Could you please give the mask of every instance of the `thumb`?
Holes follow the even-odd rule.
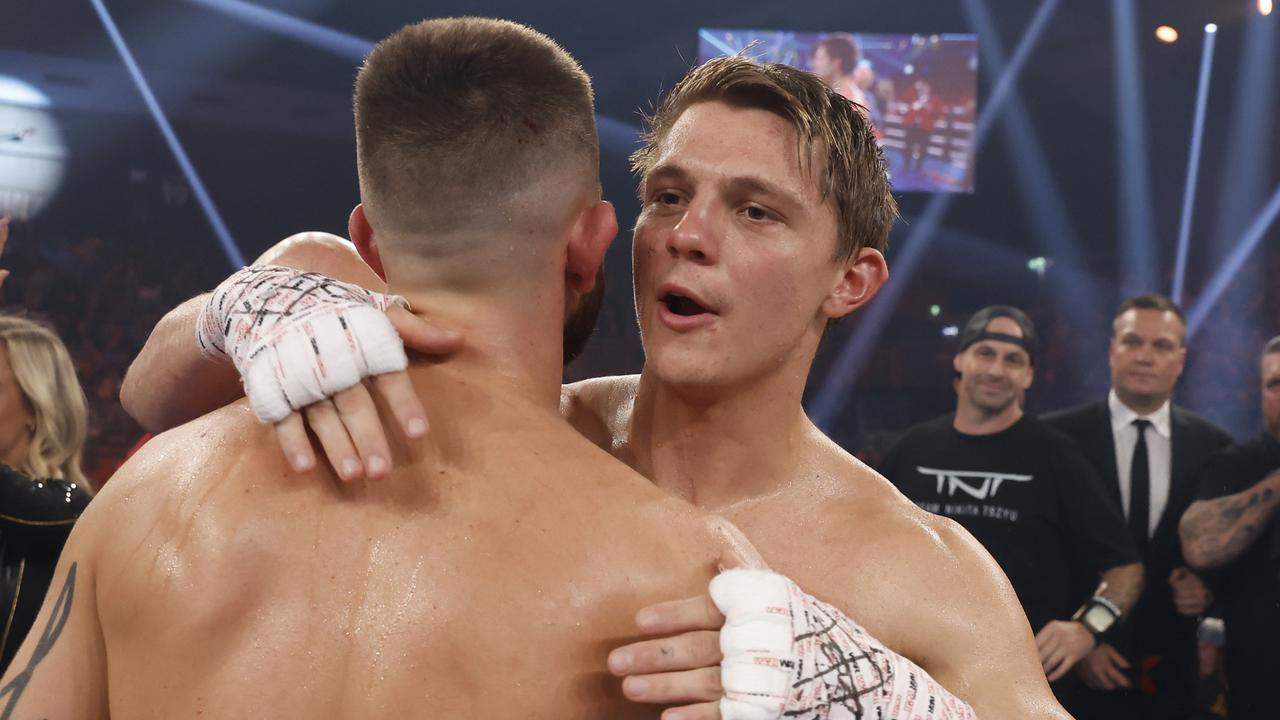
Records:
[[[718,572],[734,569],[745,569],[768,570],[768,565],[747,538],[729,521],[720,517],[712,517],[708,521],[712,533],[719,541],[721,547],[718,562]]]
[[[416,316],[398,304],[388,308],[386,313],[392,324],[407,347],[427,355],[446,355],[457,351],[462,347],[464,338],[462,334],[456,331],[444,329],[433,325],[424,319]]]
[[[752,564],[753,558],[746,556],[742,549],[734,545],[725,545],[721,549],[718,561],[718,568],[719,572],[723,572],[735,569],[755,569]]]

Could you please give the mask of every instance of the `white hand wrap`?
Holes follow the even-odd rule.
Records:
[[[407,305],[401,297],[377,293],[321,275],[278,266],[245,267],[220,284],[204,307],[197,326],[197,340],[206,356],[230,357],[243,378],[246,394],[257,417],[268,424],[281,421],[291,412],[350,388],[368,376],[407,369],[407,360],[402,341],[384,311],[393,304]]]
[[[780,718],[886,720],[973,720],[977,717],[967,705],[949,693],[914,663],[888,649],[840,611],[808,595],[786,577],[768,571],[733,569],[711,580],[710,596],[727,619],[719,636],[723,655],[721,679],[725,694],[720,704],[722,720],[773,720]]]

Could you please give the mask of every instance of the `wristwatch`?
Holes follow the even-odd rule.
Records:
[[[1102,635],[1112,628],[1122,614],[1120,608],[1109,600],[1101,596],[1094,596],[1076,611],[1072,618],[1073,621],[1078,621],[1088,629],[1093,635],[1098,636]]]

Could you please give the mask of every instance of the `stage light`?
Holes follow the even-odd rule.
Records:
[[[358,63],[371,51],[375,43],[371,40],[331,28],[244,0],[186,0],[188,2],[225,15],[259,28]],[[628,156],[638,147],[641,129],[632,123],[597,115],[601,144],[608,151]],[[700,35],[703,39],[711,42],[727,55],[735,54],[738,50],[722,43],[704,30]]]
[[[1119,279],[1122,296],[1127,297],[1153,292],[1159,288],[1158,245],[1156,241],[1150,183],[1145,99],[1136,0],[1112,0],[1112,40],[1114,51],[1115,144],[1119,201],[1118,252]]]
[[[941,313],[941,306],[937,304],[932,304],[929,309],[929,313],[931,317],[939,317]]]
[[[49,111],[50,99],[39,89],[16,78],[0,75],[0,216],[8,215],[23,220],[33,219],[48,206],[62,184],[67,158],[67,150],[58,122]]]
[[[1156,28],[1155,33],[1156,38],[1165,43],[1171,44],[1177,41],[1179,37],[1178,31],[1173,27],[1166,25],[1162,25]]]
[[[1214,304],[1220,299],[1251,254],[1266,236],[1267,232],[1280,214],[1280,188],[1277,188],[1268,202],[1254,219],[1227,258],[1215,272],[1197,299],[1196,303],[1187,314],[1187,336],[1191,337],[1196,333],[1207,318]]]
[[[1273,9],[1273,0],[1258,0],[1257,4],[1259,13],[1264,16],[1269,16]]]
[[[1209,34],[1213,34],[1217,32],[1218,26],[1214,23],[1209,23],[1205,25],[1205,32]]]
[[[959,327],[955,325],[950,325],[942,328],[941,334],[945,337],[955,337],[959,335]]]
[[[934,193],[902,242],[894,244],[901,249],[890,260],[895,273],[895,282],[887,285],[867,308],[861,321],[845,341],[813,398],[810,417],[819,427],[830,428],[850,391],[869,360],[879,337],[888,323],[917,266],[922,262],[955,193]],[[989,94],[986,103],[979,112],[973,138],[975,157],[984,142],[1007,99],[1014,93],[1018,77],[1058,6],[1058,0],[1043,0],[1026,29],[1009,63]]]
[[[1216,26],[1210,23],[1206,28],[1205,42],[1202,53],[1192,132],[1192,136],[1179,230],[1176,261],[1171,296],[1175,303],[1181,303],[1185,284],[1189,252],[1191,228],[1207,104],[1216,36]]]
[[[114,21],[102,0],[90,0],[104,27],[141,96],[193,192],[220,244],[229,263],[233,269],[238,269],[246,264],[240,251],[172,127],[159,104]]]

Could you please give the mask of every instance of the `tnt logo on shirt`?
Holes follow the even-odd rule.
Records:
[[[986,501],[996,497],[1002,485],[1007,482],[1020,483],[1030,482],[1034,479],[1034,475],[989,472],[952,470],[917,466],[917,471],[926,476],[933,476],[936,480],[936,491],[939,496],[950,499],[956,497],[958,490],[962,496],[967,496],[985,504],[948,502],[921,503],[922,507],[928,511],[952,517],[963,516],[976,516],[1016,522],[1019,514],[1017,510],[1006,507],[987,505]]]

